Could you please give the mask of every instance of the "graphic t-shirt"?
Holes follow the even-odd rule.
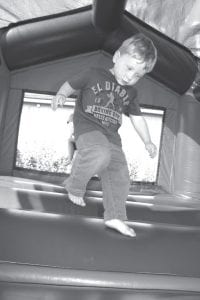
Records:
[[[74,129],[75,141],[79,135],[91,131],[98,130],[105,134],[111,143],[121,145],[121,139],[119,135],[118,130],[122,122],[122,114],[142,115],[140,109],[137,99],[137,92],[135,88],[127,86],[121,86],[109,70],[97,68],[91,68],[68,81],[74,90],[80,90],[78,98],[76,102],[74,113]]]

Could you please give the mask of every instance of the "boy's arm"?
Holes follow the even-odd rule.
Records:
[[[60,87],[60,88],[57,93],[53,98],[51,102],[51,106],[53,110],[56,110],[60,104],[61,108],[66,101],[67,96],[68,97],[75,92],[75,91],[67,81]]]
[[[153,158],[155,157],[157,153],[157,149],[155,145],[152,143],[149,131],[148,126],[144,117],[140,115],[129,115],[131,122],[135,129],[138,134],[144,143],[145,145],[146,150],[148,151],[151,158]]]

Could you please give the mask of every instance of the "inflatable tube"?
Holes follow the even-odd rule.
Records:
[[[143,274],[126,273],[116,272],[105,272],[82,270],[65,269],[43,266],[37,266],[4,262],[0,262],[0,282],[41,284],[54,285],[88,287],[90,287],[124,289],[141,290],[160,290],[175,291],[200,292],[200,278],[185,277],[165,275]]]
[[[123,14],[125,8],[126,2],[125,0],[108,0],[110,1],[95,0],[93,3],[93,22],[95,27],[103,32],[108,33],[112,31],[117,29],[120,25]]]
[[[91,52],[99,49],[100,47],[101,38],[97,34],[91,20],[91,10],[87,8],[87,9],[78,11],[74,14],[68,13],[46,18],[44,18],[30,22],[21,23],[8,29],[2,37],[2,51],[7,65],[10,70],[13,70],[40,63],[83,53]]]
[[[198,123],[200,111],[200,105],[193,97],[189,95],[185,95],[181,100],[180,104],[179,117],[179,125],[176,143],[176,152],[174,170],[174,194],[182,195],[189,198],[195,198],[199,200],[200,196],[200,142],[199,123]]]

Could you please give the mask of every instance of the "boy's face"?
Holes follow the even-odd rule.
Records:
[[[131,86],[135,84],[138,80],[146,74],[145,69],[146,66],[145,62],[142,62],[136,58],[127,53],[121,55],[119,51],[116,51],[113,57],[113,59],[114,65],[112,70],[111,71],[120,85],[126,85]]]

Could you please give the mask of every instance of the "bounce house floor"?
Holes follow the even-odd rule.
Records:
[[[34,294],[44,298],[44,295],[52,295],[52,299],[86,299],[90,297],[95,299],[154,299],[196,299],[200,296],[195,294],[199,288],[200,266],[200,211],[192,209],[185,209],[164,210],[152,209],[152,203],[132,199],[128,199],[127,206],[129,217],[129,225],[134,228],[137,234],[136,238],[128,238],[110,229],[105,228],[103,220],[103,209],[101,195],[88,191],[86,196],[87,208],[80,208],[69,202],[66,191],[60,186],[19,178],[1,177],[0,186],[0,292],[2,300],[23,299]],[[188,297],[187,291],[192,292]]]

